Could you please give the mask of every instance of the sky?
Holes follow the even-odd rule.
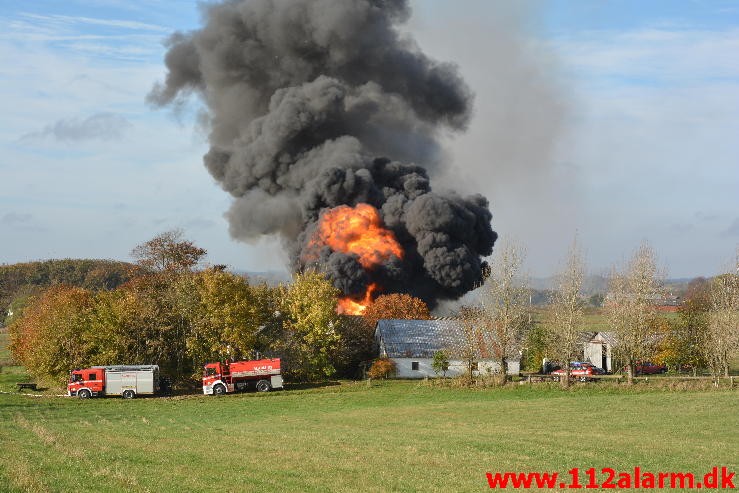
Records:
[[[474,115],[467,132],[443,136],[447,165],[433,176],[435,187],[482,193],[492,202],[493,226],[503,241],[514,241],[526,247],[529,274],[542,278],[558,270],[575,236],[585,252],[590,272],[599,274],[622,262],[644,241],[649,241],[670,278],[716,275],[732,260],[739,238],[739,24],[739,3],[732,1],[551,0],[547,1],[415,0],[412,19],[402,29],[432,58],[455,63],[475,94]],[[197,2],[154,0],[37,0],[33,2],[0,1],[0,264],[52,258],[106,258],[128,260],[131,248],[164,231],[180,227],[188,238],[208,251],[208,261],[247,271],[284,270],[288,259],[274,237],[247,244],[230,239],[225,214],[231,200],[201,165],[208,138],[196,119],[197,101],[175,110],[153,108],[144,100],[154,84],[164,78],[164,41],[171,32],[197,29],[201,20]]]

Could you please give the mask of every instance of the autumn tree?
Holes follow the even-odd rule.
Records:
[[[383,319],[419,319],[426,320],[430,319],[430,313],[428,307],[425,302],[420,299],[407,294],[394,293],[379,296],[369,305],[362,315],[363,317],[374,330],[378,320]]]
[[[708,316],[707,332],[704,341],[704,353],[711,372],[717,382],[720,375],[729,376],[729,362],[739,351],[739,250],[735,267],[732,271],[716,277],[712,282],[710,294],[710,310]]]
[[[636,363],[648,358],[652,355],[656,339],[654,331],[656,314],[655,304],[662,297],[662,275],[658,270],[654,251],[647,243],[643,243],[637,250],[622,271],[613,270],[610,280],[606,304],[610,327],[615,332],[618,343],[615,349],[621,358],[626,364],[628,383],[632,384]]]
[[[386,379],[395,375],[397,368],[394,362],[388,358],[377,358],[372,364],[366,375],[372,379]]]
[[[328,377],[334,375],[335,367],[332,361],[340,347],[341,339],[339,330],[340,318],[336,311],[338,298],[340,291],[320,273],[311,271],[295,275],[291,284],[283,289],[281,304],[283,335],[278,346],[286,359],[286,367],[293,378],[309,381]]]
[[[88,347],[90,342],[89,319],[93,303],[92,293],[83,289],[64,286],[55,286],[36,297],[25,309],[22,316],[13,320],[9,327],[10,339],[10,349],[15,359],[25,366],[29,373],[40,380],[60,384],[65,381],[70,369],[92,364]]]
[[[176,229],[159,234],[148,241],[135,247],[131,252],[131,256],[135,259],[139,265],[149,270],[157,272],[181,272],[191,270],[203,259],[207,252],[190,241],[183,239],[183,230]]]
[[[531,324],[529,300],[530,293],[527,280],[521,271],[524,253],[522,247],[510,243],[503,248],[497,260],[493,264],[490,275],[481,288],[479,309],[480,319],[480,327],[486,347],[492,352],[492,356],[500,363],[502,377],[501,382],[506,383],[508,370],[508,361],[520,354],[522,343]]]
[[[185,319],[189,321],[185,343],[187,355],[192,359],[196,370],[204,363],[211,360],[244,359],[250,358],[257,346],[257,335],[267,322],[271,314],[262,310],[257,295],[244,278],[216,269],[209,269],[201,272],[181,276],[177,284],[178,298],[178,308]]]
[[[565,372],[565,376],[562,380],[562,384],[566,389],[570,382],[570,362],[577,361],[583,350],[581,339],[581,334],[584,328],[584,318],[583,303],[581,296],[585,272],[584,264],[581,253],[576,243],[573,243],[564,269],[556,276],[557,287],[552,293],[547,309],[545,326],[547,334],[547,347],[552,358],[561,364]]]

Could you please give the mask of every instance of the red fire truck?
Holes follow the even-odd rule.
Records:
[[[159,369],[158,365],[113,365],[111,366],[95,366],[90,368],[74,370],[71,373],[68,385],[68,395],[78,397],[82,399],[90,398],[94,396],[119,395],[129,400],[140,394],[157,394],[161,391]]]
[[[250,389],[255,389],[260,392],[266,392],[272,389],[283,388],[283,382],[281,374],[280,358],[222,363],[218,362],[205,364],[202,382],[204,395],[218,395]]]

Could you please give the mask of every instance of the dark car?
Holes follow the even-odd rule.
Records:
[[[589,362],[572,362],[570,365],[570,377],[583,382],[595,379],[589,377],[596,375],[602,375],[606,373],[606,371],[596,366]],[[561,368],[552,372],[554,382],[565,376],[565,370]]]
[[[667,372],[667,367],[663,365],[659,365],[651,362],[642,362],[636,364],[635,371],[636,374],[650,375],[651,374],[662,374]]]

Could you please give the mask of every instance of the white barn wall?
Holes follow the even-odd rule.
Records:
[[[396,378],[416,378],[435,377],[437,376],[432,367],[432,358],[390,358],[396,364]],[[448,369],[445,373],[445,377],[454,377],[464,375],[467,371],[467,363],[460,360],[450,360]],[[478,370],[474,374],[491,374],[498,373],[500,368],[500,364],[496,362],[486,360],[478,362]],[[509,370],[508,375],[517,375],[520,370],[520,365],[519,361],[508,361]],[[412,370],[412,362],[419,362],[418,370]],[[439,377],[444,376],[439,373]]]

